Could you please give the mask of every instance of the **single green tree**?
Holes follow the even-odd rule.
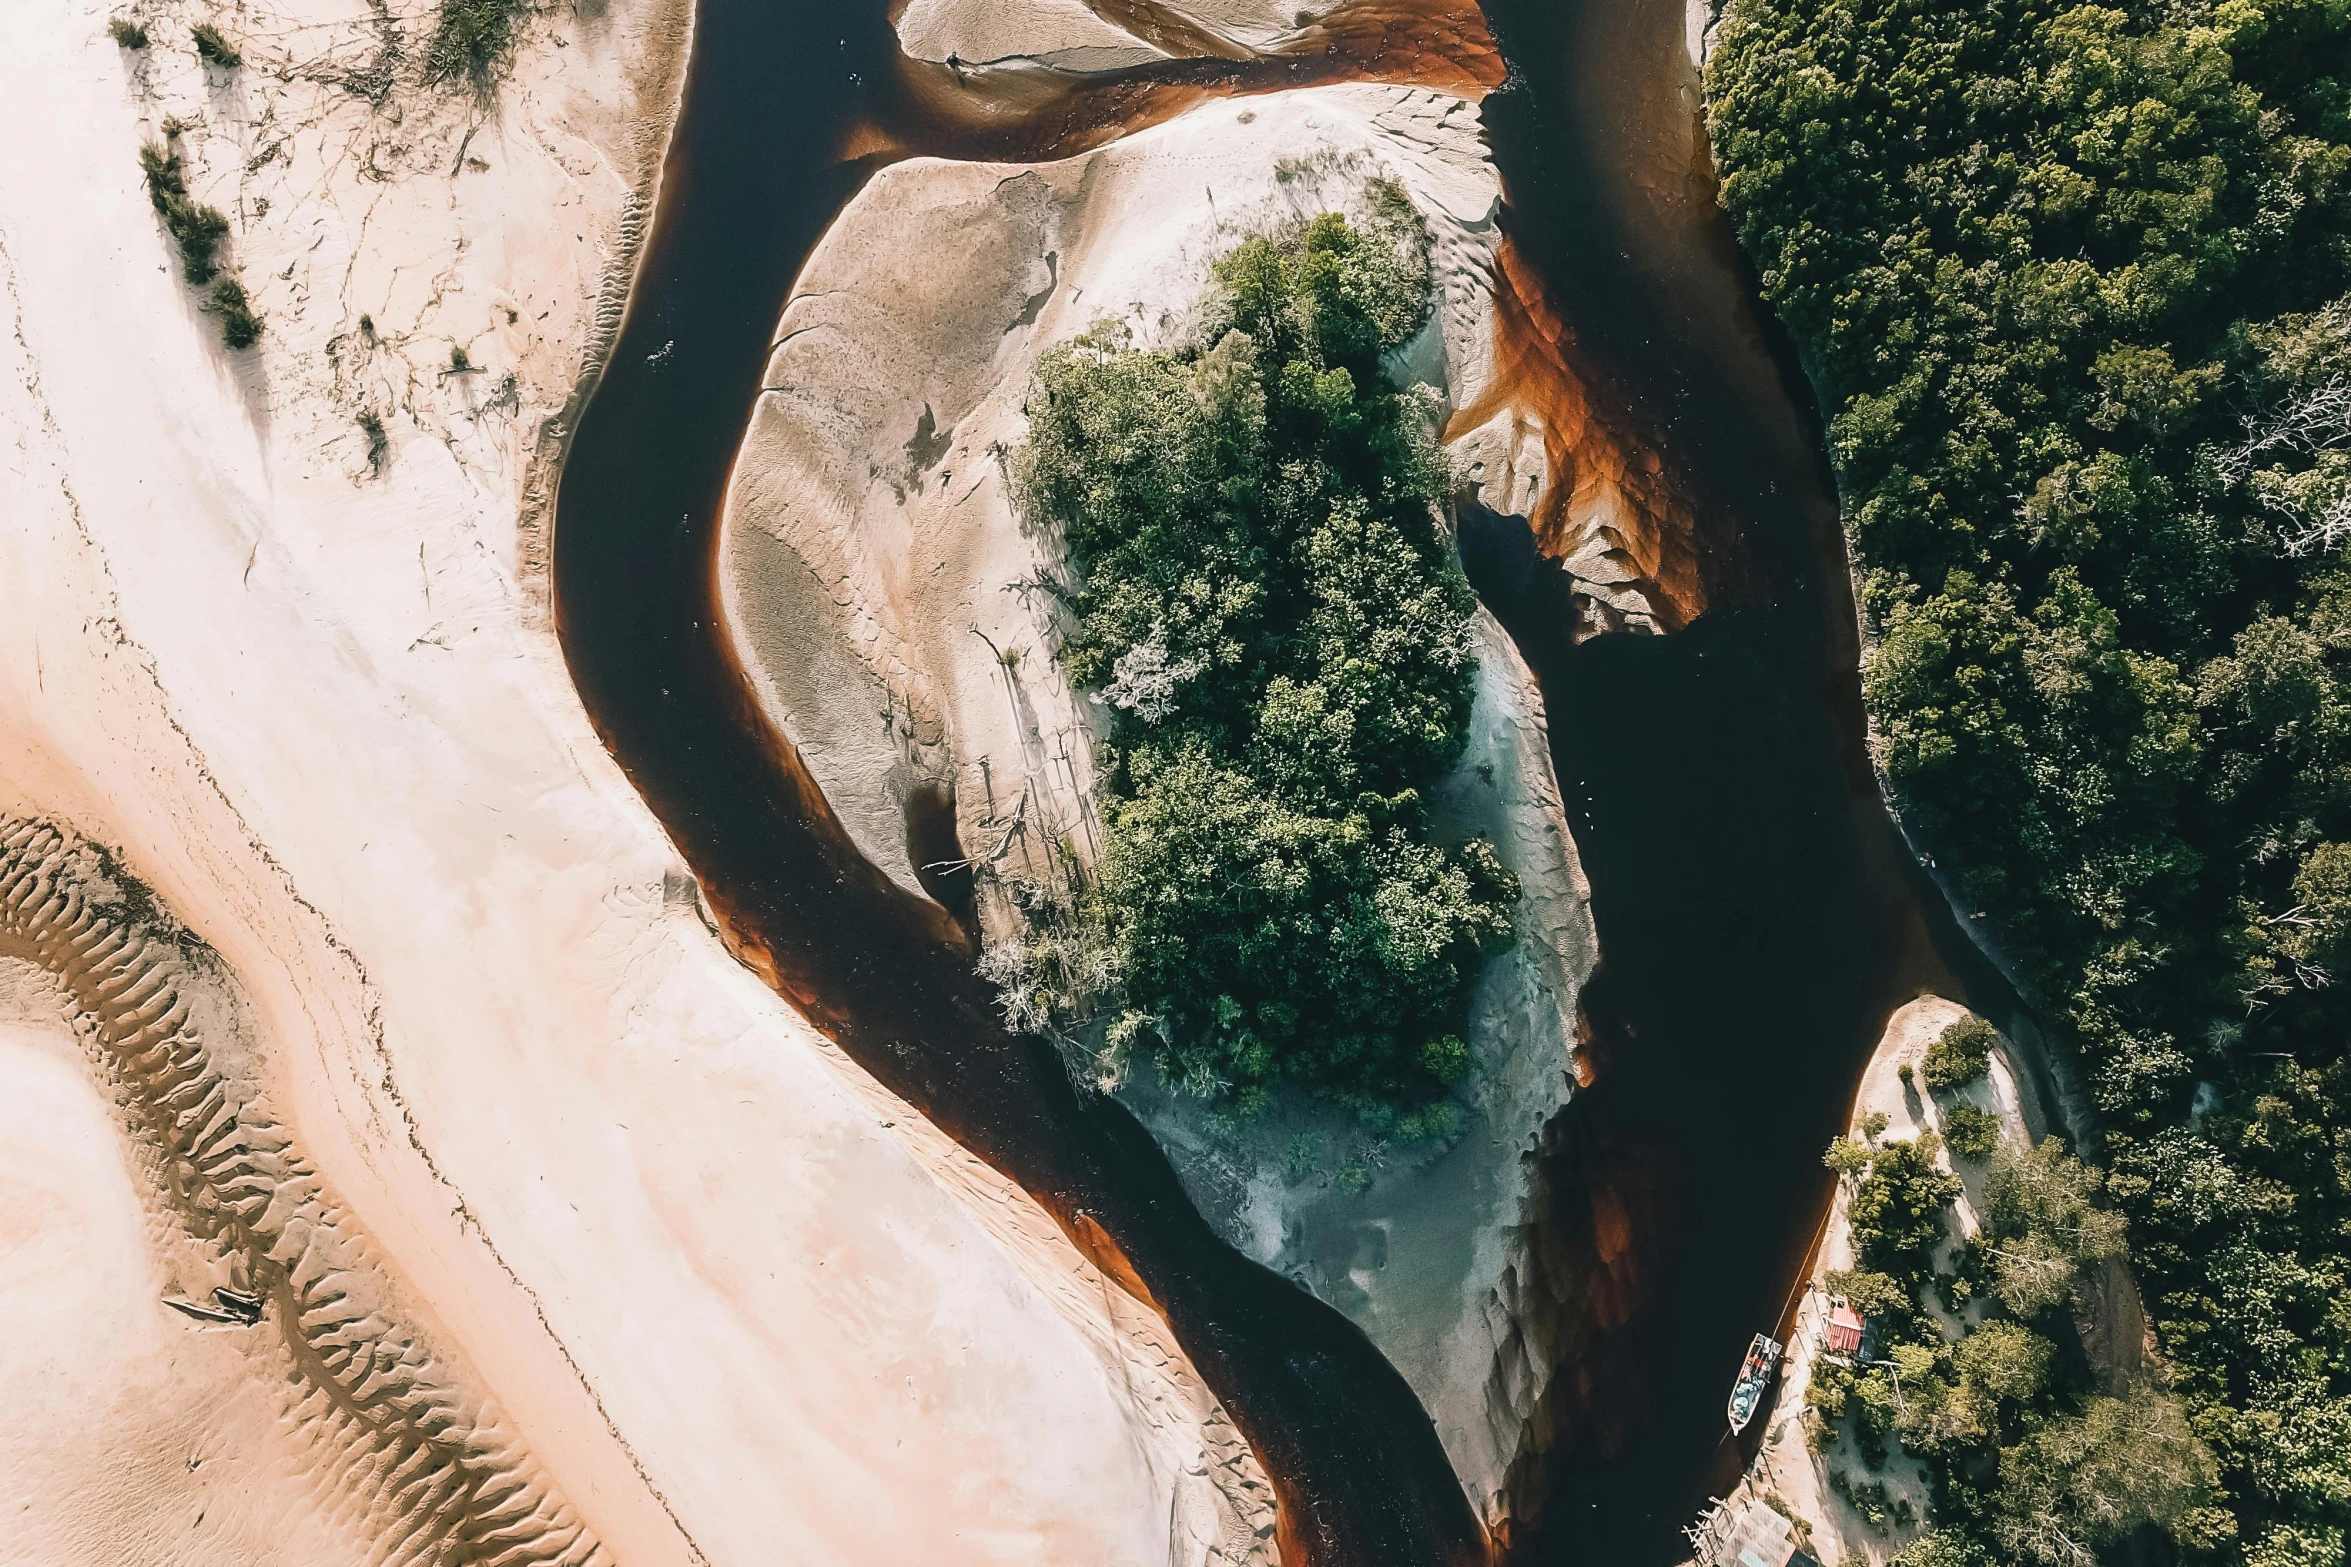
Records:
[[[1998,1039],[1996,1031],[1983,1019],[1969,1015],[1945,1027],[1930,1044],[1923,1061],[1921,1074],[1930,1090],[1947,1091],[1980,1080],[1987,1071],[1992,1050]]]

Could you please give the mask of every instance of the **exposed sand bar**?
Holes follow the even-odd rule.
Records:
[[[640,224],[682,37],[673,8],[617,2],[591,19],[538,19],[497,113],[412,100],[398,120],[311,66],[365,63],[379,38],[365,8],[315,1],[238,12],[245,70],[205,75],[186,48],[185,14],[159,7],[148,57],[117,50],[98,6],[18,7],[0,28],[24,79],[0,105],[0,144],[45,150],[0,166],[0,623],[0,813],[56,817],[108,847],[219,956],[244,998],[232,1022],[255,1088],[352,1216],[408,1319],[454,1348],[540,1468],[619,1561],[806,1561],[1195,1562],[1254,1552],[1264,1513],[1246,1461],[1159,1326],[1092,1273],[1039,1210],[876,1089],[726,955],[701,919],[691,881],[584,721],[542,616],[536,544],[521,523],[544,423],[570,400],[612,272]],[[181,282],[138,181],[137,149],[169,113],[190,120],[190,186],[233,217],[230,250],[269,326],[257,352],[230,356]],[[90,1247],[91,1287],[124,1294],[133,1260],[114,1242]],[[139,1554],[127,1533],[56,1558],[112,1562]],[[178,1503],[160,1479],[126,1498],[127,1518]],[[359,411],[382,418],[390,447],[374,472]],[[10,1425],[0,1469],[41,1435]]]
[[[1477,405],[1457,452],[1469,490],[1505,507],[1571,473],[1576,501],[1553,509],[1592,561],[1612,558],[1615,592],[1647,621],[1647,587],[1614,544],[1632,510],[1611,474],[1551,464],[1553,445],[1587,466],[1606,446],[1584,426],[1556,433],[1516,396],[1519,366],[1501,360],[1494,290],[1500,197],[1474,100],[1418,88],[1360,83],[1210,102],[1085,155],[1031,166],[916,158],[880,173],[842,211],[797,277],[734,469],[719,545],[721,617],[737,659],[863,857],[917,896],[924,884],[908,811],[924,793],[953,799],[961,845],[989,862],[978,911],[991,941],[1016,933],[1004,883],[1040,874],[1056,844],[1084,863],[1094,850],[1095,758],[1106,710],[1071,688],[1053,651],[1061,629],[1049,583],[1069,574],[1052,529],[1015,511],[1002,456],[1025,439],[1024,404],[1039,355],[1097,324],[1115,324],[1145,346],[1183,340],[1213,285],[1212,261],[1248,234],[1363,205],[1370,181],[1395,180],[1428,223],[1436,309],[1394,366],[1447,402]],[[1230,1244],[1349,1315],[1412,1386],[1470,1500],[1491,1522],[1555,1354],[1524,1301],[1545,1291],[1523,1260],[1530,1149],[1570,1088],[1577,993],[1595,962],[1587,897],[1550,765],[1539,695],[1499,628],[1481,616],[1475,739],[1451,776],[1432,782],[1442,832],[1489,836],[1525,887],[1518,943],[1480,979],[1469,1027],[1476,1062],[1457,1143],[1371,1150],[1385,1174],[1370,1190],[1332,1178],[1370,1140],[1351,1117],[1290,1095],[1277,1112],[1236,1128],[1138,1068],[1123,1092],[1181,1171],[1190,1198]],[[1285,1146],[1330,1148],[1329,1170],[1285,1172]]]

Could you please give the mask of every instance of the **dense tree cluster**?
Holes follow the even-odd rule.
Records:
[[[1044,357],[1029,404],[1030,438],[1013,465],[1023,509],[1060,529],[1076,572],[1061,651],[1076,685],[1097,692],[1115,717],[1097,882],[1040,950],[1058,977],[1046,1015],[1113,987],[1124,997],[1110,1048],[1148,1047],[1175,1078],[1246,1113],[1264,1104],[1278,1079],[1296,1081],[1413,1136],[1450,1124],[1441,1096],[1468,1066],[1461,1030],[1466,984],[1507,933],[1515,887],[1486,842],[1434,843],[1419,788],[1461,755],[1475,676],[1466,623],[1474,603],[1437,510],[1447,479],[1427,408],[1389,383],[1381,359],[1422,324],[1430,307],[1425,233],[1399,190],[1379,185],[1361,228],[1332,212],[1281,235],[1249,238],[1219,262],[1203,329],[1179,347],[1138,349],[1119,327],[1103,327]],[[1016,996],[1026,978],[1018,950],[992,968]]]
[[[2351,814],[2351,8],[2341,0],[2193,0],[2080,6],[2057,0],[1734,0],[1708,71],[1725,204],[1821,395],[1875,643],[1865,678],[1881,759],[1907,814],[2080,1052],[2106,1126],[2111,1191],[2131,1217],[2136,1262],[2195,1431],[2218,1457],[2227,1511],[2174,1529],[2197,1558],[2274,1567],[2340,1567],[2351,1510],[2351,985]]]

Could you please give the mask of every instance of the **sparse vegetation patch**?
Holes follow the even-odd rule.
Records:
[[[364,408],[357,414],[357,422],[366,441],[366,456],[370,474],[380,473],[389,451],[388,434],[382,417],[374,409]]]
[[[1897,1449],[1924,1463],[1931,1483],[1931,1532],[1892,1558],[1901,1567],[2090,1567],[2133,1537],[2164,1530],[2177,1538],[2208,1538],[2216,1521],[2214,1460],[2178,1398],[2150,1380],[2115,1395],[2059,1345],[2075,1339],[2074,1302],[2123,1248],[2124,1218],[2103,1203],[2103,1178],[2050,1139],[2030,1151],[1993,1150],[1983,1235],[1959,1244],[1947,1214],[1962,1185],[1939,1165],[1932,1132],[1911,1141],[1837,1140],[1826,1161],[1854,1184],[1848,1207],[1858,1269],[1828,1274],[1826,1284],[1872,1322],[1869,1360],[1815,1362],[1806,1396],[1808,1433],[1829,1464],[1831,1485],[1875,1527],[1915,1521],[1905,1505],[1889,1506],[1881,1471]],[[1955,1112],[1945,1119],[1953,1138],[1997,1137],[1995,1120],[1965,1121]]]
[[[228,219],[218,209],[193,199],[186,188],[180,154],[163,145],[149,144],[141,149],[141,164],[151,202],[179,250],[187,282],[199,286],[209,283],[218,271],[214,252],[229,230]]]
[[[130,18],[118,17],[109,21],[109,34],[118,45],[126,50],[139,51],[149,47],[149,37],[144,27]]]
[[[214,277],[206,292],[206,308],[219,321],[224,342],[230,349],[244,349],[257,341],[261,330],[261,318],[252,310],[245,288],[234,276],[224,272]]]
[[[486,93],[510,59],[521,30],[533,9],[528,0],[442,0],[425,56],[426,80],[438,83],[463,82]]]
[[[195,25],[191,30],[191,39],[197,53],[206,62],[227,69],[233,69],[243,64],[241,55],[214,23],[204,22]]]
[[[258,338],[263,321],[251,308],[244,286],[220,266],[216,252],[229,230],[228,218],[216,208],[193,199],[186,187],[181,156],[168,146],[151,143],[141,148],[140,159],[150,200],[180,252],[184,276],[190,284],[206,290],[206,309],[219,320],[224,344],[233,349],[249,348]]]

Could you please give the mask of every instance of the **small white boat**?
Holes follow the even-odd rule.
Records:
[[[1729,1398],[1728,1409],[1730,1429],[1735,1434],[1744,1432],[1762,1406],[1765,1393],[1775,1373],[1783,1347],[1778,1341],[1759,1332],[1754,1338]]]

